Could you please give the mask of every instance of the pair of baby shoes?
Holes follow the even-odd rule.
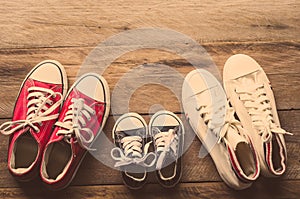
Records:
[[[112,149],[111,154],[112,158],[116,161],[115,166],[121,170],[123,180],[125,185],[132,189],[139,189],[146,183],[147,173],[156,170],[156,175],[160,184],[165,187],[174,187],[179,182],[181,175],[181,157],[183,149],[184,139],[184,128],[182,122],[174,113],[167,111],[159,111],[152,116],[148,127],[143,117],[136,113],[128,113],[121,116],[116,122],[112,132],[112,136],[116,147]]]

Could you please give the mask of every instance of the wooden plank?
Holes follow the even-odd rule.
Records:
[[[300,194],[300,156],[299,152],[300,148],[300,99],[299,94],[300,71],[299,2],[293,1],[251,1],[245,0],[212,2],[207,0],[165,1],[155,0],[147,2],[130,0],[124,0],[115,2],[90,0],[84,2],[75,0],[71,4],[67,1],[49,1],[45,2],[33,1],[25,2],[17,0],[13,1],[1,1],[0,16],[0,123],[11,119],[12,110],[19,86],[32,66],[45,59],[56,59],[65,66],[71,84],[75,81],[79,67],[92,49],[106,39],[124,31],[144,27],[153,27],[173,29],[189,36],[205,47],[221,71],[226,60],[231,54],[242,53],[252,56],[262,65],[269,77],[273,86],[282,126],[295,135],[286,137],[288,156],[288,169],[283,177],[268,179],[260,177],[251,188],[243,191],[235,191],[229,188],[220,180],[210,156],[200,159],[198,155],[201,145],[198,139],[193,139],[192,132],[188,133],[191,145],[183,157],[183,175],[181,183],[174,189],[167,190],[158,185],[153,172],[149,174],[148,183],[141,191],[130,191],[123,185],[119,172],[101,163],[90,154],[88,154],[72,184],[68,189],[58,192],[50,192],[43,187],[38,178],[28,183],[17,183],[7,171],[6,162],[8,138],[0,134],[0,198],[158,198],[298,198]],[[115,103],[128,103],[131,111],[142,113],[147,122],[154,110],[153,104],[159,104],[181,116],[180,103],[172,92],[162,86],[150,84],[139,88],[127,102],[126,97],[113,98],[113,110],[106,126],[104,135],[109,136],[108,140],[100,140],[98,144],[103,147],[98,157],[107,159],[107,163],[113,163],[109,155],[110,148],[105,146],[111,141],[110,133],[117,115],[129,111],[125,109],[118,109]],[[181,57],[164,51],[146,49],[127,53],[116,60],[104,73],[112,92],[118,89],[117,83],[126,73],[143,64],[143,69],[151,70],[149,63],[168,65],[184,76],[194,68]],[[176,75],[160,71],[162,68],[153,68],[153,73],[143,79],[157,79],[163,83],[173,82],[173,85],[181,85],[180,81],[175,81]],[[98,64],[85,72],[99,71]],[[131,87],[125,87],[129,93]]]
[[[172,91],[164,87],[163,84],[167,82],[171,83],[174,80],[168,75],[164,74],[162,75],[158,74],[161,82],[166,81],[160,85],[152,85],[154,84],[143,85],[134,92],[132,96],[127,93],[133,91],[127,87],[119,87],[119,91],[114,90],[114,88],[110,88],[111,93],[115,93],[112,97],[112,110],[111,115],[127,113],[128,111],[141,113],[145,114],[149,113],[153,113],[153,105],[163,106],[164,108],[173,112],[179,113],[183,112],[181,105],[181,87],[183,79],[176,80],[180,86],[178,88],[174,83],[172,87],[179,96],[178,98]],[[270,81],[271,81],[276,101],[278,110],[300,109],[300,95],[294,95],[300,91],[300,74],[283,74],[281,75],[269,75]],[[1,89],[2,90],[7,92],[0,92],[1,103],[0,101],[0,118],[7,118],[11,117],[17,94],[19,89],[19,85],[14,85],[7,83],[0,85]],[[135,82],[131,80],[125,80],[129,83],[134,84]],[[110,87],[113,85],[108,80]],[[125,86],[123,83],[118,85]],[[159,73],[159,70],[155,71]],[[156,78],[157,76],[152,77]]]
[[[299,91],[300,72],[299,70],[300,56],[299,45],[295,43],[288,43],[241,44],[206,45],[206,48],[221,71],[224,63],[229,56],[236,53],[242,52],[254,57],[263,67],[271,80],[277,102],[278,109],[299,109],[300,96],[294,94]],[[33,66],[42,60],[47,59],[56,59],[60,61],[65,65],[69,79],[70,84],[73,83],[77,75],[79,67],[91,48],[48,48],[46,49],[26,49],[0,50],[0,90],[10,92],[1,92],[0,95],[1,100],[0,105],[0,118],[7,118],[11,116],[14,103],[20,85],[23,79]],[[168,65],[177,71],[183,76],[194,68],[183,59],[177,55],[156,50],[141,50],[134,53],[129,53],[116,60],[105,72],[104,75],[108,82],[112,93],[116,84],[128,71],[143,63],[156,63]],[[131,111],[143,113],[148,113],[149,109],[153,104],[157,103],[174,112],[181,112],[178,100],[168,89],[156,85],[147,85],[137,90],[130,103]],[[164,83],[176,80],[181,84],[182,79],[177,79],[169,73],[162,73],[159,67],[152,67],[146,66],[141,69],[150,71],[152,76],[148,76],[148,80],[159,79]],[[79,72],[96,72],[101,70],[96,66],[91,68],[86,68]],[[172,85],[179,90],[181,86],[176,86]],[[123,113],[127,110],[120,110],[119,113]],[[164,96],[164,100],[159,96]],[[133,82],[132,78],[129,82]],[[293,96],[289,98],[285,96]],[[115,98],[112,100],[120,100]]]
[[[286,198],[295,199],[299,197],[300,192],[299,188],[300,184],[300,180],[292,181],[275,181],[271,179],[260,179],[248,189],[240,191],[235,191],[226,186],[224,183],[218,182],[190,183],[181,183],[176,188],[166,189],[157,184],[151,184],[147,185],[140,190],[130,190],[122,185],[112,185],[90,186],[74,186],[70,187],[65,190],[57,192],[52,192],[47,190],[38,183],[30,183],[21,188],[0,188],[0,197],[4,199],[24,198],[40,198],[51,199],[49,198],[63,199],[67,198],[78,199],[84,198],[88,199],[99,198],[113,199],[117,198],[119,199],[140,198],[149,199],[153,198],[162,199],[172,198],[181,199],[190,198],[188,199],[208,198],[206,199],[215,198],[221,198],[228,199],[243,198],[247,199],[254,198],[264,198],[269,199]]]
[[[92,155],[88,154],[82,164],[72,184],[76,185],[114,184],[122,184],[122,180],[119,171],[106,166],[108,164],[113,167],[113,162],[110,156],[110,151],[111,145],[108,143],[111,139],[111,133],[114,123],[114,117],[109,117],[109,118],[104,131],[108,139],[108,142],[104,139],[98,140],[97,144],[101,147],[94,156],[106,161],[106,165],[95,159]],[[202,159],[198,156],[201,145],[200,141],[197,138],[193,139],[194,134],[189,128],[185,120],[183,120],[185,126],[187,130],[186,133],[186,141],[193,140],[189,148],[183,156],[183,169],[182,182],[196,182],[221,181],[221,180],[209,155]],[[300,149],[300,124],[298,120],[293,120],[290,118],[300,118],[300,110],[295,111],[279,111],[279,115],[281,119],[283,128],[295,134],[292,136],[286,136],[287,149],[288,155],[288,168],[285,175],[275,181],[279,181],[283,179],[300,179],[300,169],[299,165],[300,157],[299,151]],[[6,167],[7,150],[8,138],[0,134],[0,187],[18,187],[20,186],[9,173]],[[154,173],[149,173],[148,180],[151,184],[157,181]],[[149,120],[149,116],[143,116],[148,122]],[[0,120],[1,123],[7,120]]]
[[[298,9],[299,3],[295,1],[255,1],[240,0],[235,2],[221,1],[212,3],[208,0],[204,1],[191,0],[185,1],[164,1],[156,0],[149,2],[139,2],[132,0],[125,0],[119,3],[101,2],[95,0],[87,1],[83,6],[81,1],[72,1],[72,5],[66,2],[42,2],[28,3],[24,4],[23,1],[18,0],[13,2],[9,1],[2,1],[0,11],[0,29],[1,41],[0,48],[48,47],[67,46],[94,46],[108,37],[127,30],[144,27],[156,27],[173,29],[190,36],[201,43],[205,42],[250,41],[299,41],[298,33],[300,32]]]
[[[198,43],[205,48],[219,69],[222,70],[224,64],[228,57],[234,54],[241,53],[248,54],[257,60],[263,67],[267,74],[280,74],[299,73],[299,62],[300,60],[299,43],[295,42],[278,42],[257,43],[253,42],[247,43],[236,43],[232,42],[226,43],[216,43],[208,44]],[[30,69],[42,60],[49,59],[57,60],[65,66],[68,76],[73,77],[77,75],[78,69],[89,54],[93,49],[93,47],[58,47],[56,48],[18,49],[0,49],[0,80],[5,81],[7,76],[11,76],[16,81],[21,81]],[[174,67],[181,72],[189,71],[185,66],[190,66],[186,60],[177,55],[163,51],[146,49],[136,51],[127,53],[116,60],[109,68],[112,68],[110,72],[115,72],[115,76],[122,72],[126,71],[139,65],[146,63],[162,63]],[[95,65],[92,69],[96,69],[100,66]],[[120,70],[113,71],[113,67]],[[98,57],[102,57],[100,53]]]

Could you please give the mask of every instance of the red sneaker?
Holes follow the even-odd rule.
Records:
[[[93,73],[89,73],[79,78],[71,88],[65,99],[58,121],[55,125],[56,126],[45,149],[40,170],[40,174],[43,181],[50,189],[55,190],[63,189],[69,185],[74,177],[82,161],[88,150],[92,150],[91,148],[93,142],[102,130],[109,113],[110,101],[109,89],[107,84],[103,77]]]
[[[32,69],[23,82],[18,95],[14,109],[12,121],[6,122],[0,126],[0,132],[6,135],[10,135],[8,150],[8,168],[12,175],[18,179],[18,180],[25,181],[31,180],[38,172],[43,150],[51,134],[53,126],[59,114],[58,114],[62,101],[67,90],[67,79],[65,71],[62,65],[56,61],[51,61],[47,60],[40,63]]]

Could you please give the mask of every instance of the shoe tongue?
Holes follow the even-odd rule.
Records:
[[[197,95],[201,95],[201,98],[198,97],[194,98],[193,99],[197,101],[200,104],[204,104],[208,106],[212,105],[212,99],[211,92],[217,88],[218,88],[217,85],[213,84],[208,85],[204,84],[198,84],[197,82],[197,87],[193,88],[189,88],[193,90],[191,93],[192,93],[197,96]]]
[[[126,136],[126,134],[122,131],[116,131],[116,138],[120,140]]]
[[[235,151],[239,143],[244,143],[248,144],[248,142],[243,136],[238,134],[236,131],[236,129],[230,128],[229,128],[227,133],[226,136],[226,140],[227,140],[229,145],[230,145]]]
[[[250,74],[252,75],[248,75],[247,78],[242,78],[240,79],[240,83],[243,85],[247,85],[247,90],[250,92],[255,92],[255,87],[253,86],[248,86],[251,85],[255,85],[257,81],[255,80],[257,79],[255,74]]]
[[[43,82],[38,80],[33,79],[29,79],[32,80],[27,82],[30,82],[30,85],[33,81],[34,86],[39,87],[50,89],[54,86],[56,86],[56,84],[52,84],[47,82]]]

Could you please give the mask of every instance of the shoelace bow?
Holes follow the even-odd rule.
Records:
[[[275,124],[272,113],[272,108],[269,100],[266,94],[266,92],[263,84],[257,84],[252,87],[244,87],[248,89],[238,88],[236,89],[236,93],[238,94],[240,99],[244,104],[251,118],[254,125],[258,130],[260,135],[261,135],[263,142],[268,142],[271,138],[272,133],[293,135],[293,134],[286,131]],[[255,91],[253,92],[250,91]]]
[[[111,150],[111,156],[115,161],[116,159],[115,167],[119,167],[128,165],[133,164],[139,165],[147,167],[152,167],[154,164],[156,160],[156,154],[152,152],[148,153],[149,147],[152,142],[152,141],[149,142],[145,144],[144,149],[143,151],[142,148],[142,137],[138,136],[127,136],[123,138],[122,137],[121,142],[123,150],[121,148],[117,147],[116,147]],[[146,160],[152,155],[153,159],[148,165],[146,161]],[[115,154],[119,154],[119,156],[117,155]]]
[[[62,100],[62,94],[58,92],[54,92],[53,90],[45,88],[32,86],[34,87],[28,88],[28,92],[27,101],[28,99],[27,108],[28,108],[27,113],[26,119],[24,120],[11,121],[3,123],[0,127],[0,132],[5,135],[9,135],[23,128],[29,127],[33,129],[38,134],[40,130],[38,126],[42,126],[42,122],[52,120],[58,118],[59,114],[51,114],[55,109],[61,105]],[[60,96],[60,99],[54,103],[51,98],[55,98],[57,95]]]
[[[209,110],[213,109],[212,108],[211,106],[201,106],[197,109],[202,117],[205,123],[207,123],[209,129],[211,129],[218,137],[218,139],[217,143],[219,144],[223,139],[225,143],[228,143],[227,139],[225,138],[228,132],[229,128],[235,129],[235,132],[239,132],[241,134],[242,132],[241,127],[239,121],[235,119],[234,115],[235,113],[234,109],[230,107],[225,105],[224,101],[221,100],[217,102],[217,103],[213,105],[215,109],[215,113],[211,113]],[[217,125],[212,122],[213,118],[219,122]],[[230,102],[226,102],[227,104]]]
[[[227,145],[228,142],[226,138],[226,136],[228,132],[229,128],[231,128],[235,130],[234,132],[236,132],[244,136],[241,125],[239,121],[235,119],[234,115],[235,113],[234,109],[231,107],[226,107],[225,123],[224,124],[220,131],[219,135],[218,144],[223,140]]]
[[[63,129],[58,130],[57,135],[63,135],[64,139],[67,143],[71,143],[70,139],[74,139],[81,147],[87,150],[96,150],[88,147],[94,139],[94,135],[92,130],[89,128],[82,128],[86,126],[86,122],[83,116],[89,121],[91,120],[91,116],[95,114],[95,110],[89,106],[85,104],[85,103],[84,99],[79,98],[79,99],[75,98],[71,99],[72,104],[69,106],[64,118],[62,122],[56,122],[56,126],[63,128]],[[85,135],[82,135],[83,132],[85,132]]]
[[[168,130],[170,131],[165,132],[161,132],[158,128],[154,127],[153,131],[155,131],[157,132],[154,137],[155,143],[156,149],[157,147],[157,152],[160,153],[159,158],[158,156],[157,162],[156,169],[161,169],[166,155],[171,151],[174,153],[172,153],[175,159],[176,157],[177,159],[177,154],[178,136],[173,128]]]

